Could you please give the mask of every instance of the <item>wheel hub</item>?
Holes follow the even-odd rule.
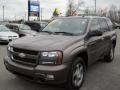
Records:
[[[84,74],[84,71],[83,66],[80,62],[79,64],[77,64],[73,73],[73,82],[75,86],[79,87],[82,82]]]
[[[110,57],[112,60],[114,56],[113,49],[111,49],[110,53]]]

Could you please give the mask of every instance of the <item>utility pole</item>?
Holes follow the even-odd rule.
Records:
[[[16,22],[16,15],[14,17]]]
[[[2,11],[3,9],[3,23],[5,20],[5,0],[3,0]]]
[[[30,0],[28,0],[28,22],[30,19]]]
[[[3,4],[3,22],[5,21],[4,18],[4,14],[5,16],[4,12],[5,6]]]
[[[70,0],[68,1],[70,13],[69,11],[70,17],[72,14],[72,0]]]
[[[41,17],[41,22],[42,20],[42,16],[43,10],[42,12],[43,8],[40,9],[41,15],[40,13]]]
[[[26,11],[25,13],[25,22],[26,20]]]
[[[96,13],[96,0],[95,1],[95,15]]]

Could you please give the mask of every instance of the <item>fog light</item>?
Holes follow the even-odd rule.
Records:
[[[54,75],[48,75],[46,76],[47,80],[54,80]]]

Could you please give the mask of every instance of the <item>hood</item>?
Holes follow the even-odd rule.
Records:
[[[23,30],[22,32],[26,34],[27,35],[36,35],[38,33],[36,31],[28,30]]]
[[[0,32],[0,36],[5,36],[3,37],[12,36],[18,36],[18,34],[14,32]]]
[[[70,36],[56,35],[39,35],[35,36],[29,36],[23,37],[12,42],[9,44],[15,47],[27,49],[31,50],[42,51],[51,51],[58,50],[62,51],[78,41],[79,39],[80,41],[80,36]]]

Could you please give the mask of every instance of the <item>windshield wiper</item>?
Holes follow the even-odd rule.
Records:
[[[51,34],[53,32],[47,31],[40,31],[43,32]]]
[[[67,32],[53,32],[56,33],[60,33],[68,35],[75,35],[73,33]]]

